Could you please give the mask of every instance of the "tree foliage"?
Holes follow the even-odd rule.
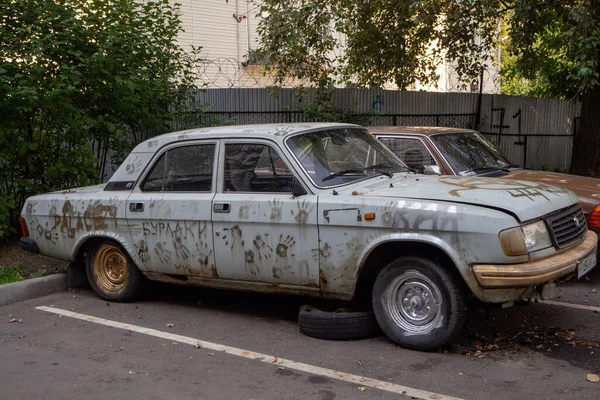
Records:
[[[586,91],[598,84],[598,34],[600,23],[593,15],[598,11],[594,0],[443,0],[434,2],[405,0],[378,0],[363,2],[348,0],[266,0],[261,2],[261,15],[268,17],[262,19],[259,26],[260,43],[259,52],[269,59],[271,68],[282,78],[290,75],[318,87],[338,83],[375,87],[380,87],[389,82],[394,82],[401,88],[406,88],[417,81],[428,84],[437,82],[436,67],[445,61],[453,65],[463,80],[468,81],[478,76],[486,61],[494,57],[500,38],[500,22],[504,21],[503,35],[507,39],[506,54],[515,56],[515,68],[529,80],[541,76],[566,78],[571,86],[563,88],[568,92],[574,83],[578,92]]]
[[[476,79],[486,64],[493,60],[500,41],[505,43],[504,52],[509,62],[505,74],[514,91],[521,90],[520,82],[530,86],[519,93],[569,98],[578,94],[583,96],[580,136],[575,138],[572,172],[600,175],[600,116],[586,109],[600,106],[599,66],[600,38],[600,2],[596,0],[441,0],[437,1],[387,0],[358,1],[352,0],[263,0],[261,10],[262,19],[259,26],[260,45],[258,52],[269,60],[269,68],[277,73],[281,83],[289,75],[322,90],[337,84],[365,87],[380,87],[391,81],[403,89],[418,81],[424,84],[435,83],[438,79],[435,67],[444,62],[453,66],[464,85]],[[506,25],[500,36],[501,21]]]
[[[165,0],[138,2],[131,0],[1,0],[0,24],[0,237],[8,231],[10,225],[15,226],[24,198],[36,193],[99,182],[104,176],[107,159],[119,159],[138,138],[139,133],[147,129],[160,130],[167,127],[176,109],[194,82],[194,52],[187,53],[174,41],[181,27],[177,8]]]

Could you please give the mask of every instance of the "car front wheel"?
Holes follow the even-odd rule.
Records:
[[[378,274],[372,291],[374,313],[383,332],[392,340],[401,346],[409,349],[430,351],[438,348],[446,343],[462,330],[466,314],[466,301],[464,285],[456,276],[437,262],[422,257],[401,257],[389,264]]]

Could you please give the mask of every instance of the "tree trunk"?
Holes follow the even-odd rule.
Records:
[[[578,131],[574,137],[570,170],[571,174],[600,177],[600,86],[599,84],[582,96],[582,102],[581,117]]]

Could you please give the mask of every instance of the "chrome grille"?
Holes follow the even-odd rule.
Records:
[[[562,248],[580,240],[585,236],[587,229],[586,219],[580,206],[578,204],[573,206],[569,207],[547,217],[546,220],[550,229],[550,234],[554,243],[558,248]]]

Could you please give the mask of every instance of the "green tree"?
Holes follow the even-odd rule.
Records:
[[[571,173],[600,175],[600,114],[596,110],[600,105],[599,66],[600,11],[599,0],[443,0],[437,1],[387,0],[358,1],[350,0],[263,0],[260,14],[268,17],[261,20],[259,27],[260,45],[258,52],[269,59],[269,66],[282,83],[288,75],[304,81],[322,91],[337,83],[366,87],[380,87],[389,82],[395,82],[402,90],[417,81],[427,84],[437,82],[435,66],[444,60],[454,66],[464,84],[476,78],[494,53],[499,41],[499,22],[506,21],[505,37],[508,41],[515,71],[531,81],[547,82],[540,94],[567,97],[577,94],[583,99],[580,129],[574,140]]]
[[[10,225],[17,226],[20,209],[26,197],[36,193],[99,182],[106,176],[105,166],[108,159],[119,159],[131,146],[139,141],[141,133],[148,129],[155,131],[166,129],[194,83],[194,67],[196,52],[186,53],[174,40],[181,29],[177,7],[164,0],[140,2],[131,0],[1,0],[0,26],[0,237],[7,232]]]

